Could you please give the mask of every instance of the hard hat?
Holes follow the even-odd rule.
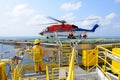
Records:
[[[34,44],[36,44],[40,43],[40,40],[39,39],[35,39],[34,42]]]

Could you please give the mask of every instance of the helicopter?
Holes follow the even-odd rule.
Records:
[[[70,31],[74,33],[75,36],[79,36],[81,34],[85,32],[95,32],[95,30],[100,26],[98,24],[94,24],[93,28],[92,29],[88,29],[80,28],[77,26],[73,24],[69,24],[64,20],[60,20],[50,17],[48,17],[48,18],[58,22],[59,23],[47,23],[49,24],[53,24],[44,29],[38,34],[43,35],[47,35],[48,38],[48,36],[52,37],[56,34],[53,34],[56,32],[58,36],[68,36],[69,33],[67,32],[71,32]],[[94,20],[92,19],[87,19],[90,20]]]

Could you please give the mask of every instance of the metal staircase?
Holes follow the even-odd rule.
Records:
[[[69,64],[72,51],[70,45],[71,44],[65,44],[63,45],[62,46],[62,52],[61,56],[62,62],[62,66],[68,66]]]
[[[59,46],[59,66],[68,66],[68,63],[69,65],[71,55],[72,49],[69,43],[65,44],[62,44],[62,43],[58,37],[56,32],[55,34],[56,42],[56,44],[60,45]]]

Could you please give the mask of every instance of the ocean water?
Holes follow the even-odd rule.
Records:
[[[0,45],[0,49],[1,57],[4,58],[8,58],[14,56],[15,53],[13,52],[14,48],[15,47],[11,45],[1,44]]]

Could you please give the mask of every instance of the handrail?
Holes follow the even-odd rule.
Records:
[[[57,41],[56,42],[59,46],[59,68],[61,65],[61,56],[62,44],[59,38],[58,37],[56,31],[55,34]]]
[[[115,67],[111,65],[112,64],[107,61],[107,57],[108,57],[112,60],[114,60],[118,62],[118,61],[114,59],[109,57],[108,54],[110,54],[110,55],[118,57],[120,60],[120,56],[116,54],[116,53],[111,51],[101,46],[96,46],[96,48],[94,48],[94,49],[89,55],[88,53],[88,57],[92,52],[93,54],[96,49],[97,53],[98,53],[99,50],[101,50],[105,52],[103,53],[105,57],[104,58],[98,55],[100,54],[97,54],[96,59],[97,58],[98,58],[102,60],[103,60],[104,64],[104,68],[98,65],[98,63],[92,67],[91,68],[87,67],[90,69],[87,69],[88,72],[94,68],[95,66],[99,68],[99,70],[100,68],[103,73],[108,79],[109,80],[111,80],[110,76],[106,73],[106,66],[107,64],[110,68],[111,67],[115,69]],[[120,79],[120,72],[118,75],[118,80]],[[94,58],[90,61],[89,61],[88,65],[91,61],[94,61],[92,60],[96,58]],[[113,55],[113,53],[114,53],[117,55]]]
[[[23,67],[22,60],[24,59],[20,58],[21,54],[23,57],[23,52],[26,52],[23,50],[21,51],[15,54],[17,54],[17,57],[20,57],[16,60],[18,61],[18,65],[17,63],[15,67],[13,62],[12,65],[14,71],[13,75],[14,73],[13,77],[13,80],[18,80],[23,76],[22,71],[23,73]]]
[[[49,75],[48,66],[46,66],[46,80],[49,80]]]
[[[76,46],[75,42],[72,42],[73,47],[72,45],[71,48],[74,47],[75,54],[74,54],[76,62],[79,62],[77,61],[78,57],[78,43]]]
[[[111,80],[110,76],[108,76],[104,70],[98,65],[97,67],[99,68],[108,79],[109,80]]]
[[[22,67],[21,62],[17,64],[14,70],[13,80],[19,80],[19,78],[23,75],[20,74],[23,66]]]
[[[72,54],[69,66],[69,70],[67,80],[74,80],[74,57],[75,49],[73,47]]]
[[[58,45],[59,43],[62,48],[62,44],[59,38],[58,37],[56,32],[55,31],[55,35],[58,42]]]

